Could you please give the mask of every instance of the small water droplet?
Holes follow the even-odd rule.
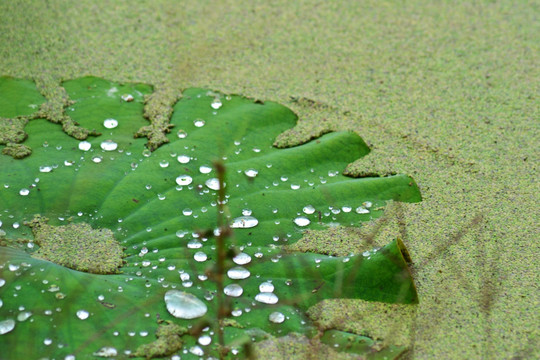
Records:
[[[118,352],[117,351],[114,347],[103,347],[97,351],[93,353],[94,356],[103,357],[112,357],[117,356]]]
[[[372,202],[368,201],[366,201],[362,203],[363,206],[368,209],[372,207]]]
[[[258,171],[255,169],[250,168],[250,169],[245,170],[244,173],[247,176],[251,178],[253,178],[257,176],[258,175]]]
[[[181,175],[176,178],[176,183],[181,186],[185,186],[191,184],[192,182],[192,178],[188,175]]]
[[[178,129],[177,136],[179,139],[183,139],[187,137],[187,132],[181,129],[179,131]]]
[[[251,216],[243,216],[235,218],[230,226],[232,228],[252,228],[258,225],[258,221],[255,217]]]
[[[216,98],[212,101],[211,106],[212,108],[216,110],[220,108],[221,108],[222,104],[221,100],[218,98]]]
[[[194,259],[198,262],[203,262],[207,260],[207,256],[205,252],[199,251],[194,254]]]
[[[302,227],[306,226],[310,224],[310,220],[308,218],[304,217],[298,217],[294,219],[294,223],[298,226]]]
[[[191,249],[198,249],[202,247],[203,245],[198,240],[194,239],[188,242],[187,247]]]
[[[273,293],[265,292],[261,292],[255,296],[255,300],[262,303],[269,304],[276,304],[278,301],[279,300],[277,296]]]
[[[300,185],[296,184],[291,184],[291,188],[292,190],[296,190],[300,188]]]
[[[26,320],[32,316],[32,313],[28,311],[24,311],[24,312],[19,313],[17,317],[17,320],[21,322]]]
[[[303,210],[304,213],[310,215],[308,214],[313,214],[315,212],[315,208],[311,205],[308,205],[304,207]]]
[[[82,141],[78,144],[78,148],[83,151],[87,151],[90,150],[91,146],[92,146],[90,142],[86,141]]]
[[[344,213],[348,213],[351,212],[352,208],[349,206],[344,206],[343,205],[342,210]]]
[[[53,167],[51,166],[40,166],[39,169],[40,172],[44,173],[48,173],[52,171],[53,169]]]
[[[199,128],[204,126],[205,125],[205,121],[202,119],[198,119],[194,120],[194,125]]]
[[[182,163],[183,164],[189,163],[191,159],[188,155],[179,155],[177,158],[178,162]]]
[[[269,321],[277,324],[282,323],[285,321],[285,315],[280,312],[274,312],[269,315]]]
[[[198,338],[198,343],[201,345],[206,346],[210,344],[212,340],[212,339],[209,335],[205,334]]]
[[[117,149],[118,145],[117,143],[112,140],[106,140],[102,142],[101,141],[100,147],[105,151],[113,151]]]
[[[223,292],[228,296],[234,297],[238,297],[242,295],[243,291],[243,289],[240,285],[236,284],[228,284],[223,290]]]
[[[111,118],[109,119],[104,120],[103,125],[105,128],[110,129],[116,128],[118,125],[118,121],[114,119]]]
[[[365,214],[370,213],[370,210],[369,210],[362,206],[360,206],[356,208],[356,212],[359,214]]]
[[[11,331],[15,328],[15,321],[12,319],[8,319],[6,320],[0,321],[0,335],[6,334],[7,333]]]
[[[199,171],[203,174],[207,174],[211,172],[212,170],[213,169],[209,166],[205,165],[201,166],[200,165]]]
[[[227,272],[228,277],[235,280],[244,279],[248,278],[250,276],[250,272],[246,268],[239,266],[229,269]]]
[[[92,161],[95,163],[101,163],[103,159],[103,157],[98,155],[96,155],[92,157]]]
[[[85,310],[78,310],[76,313],[77,317],[82,320],[86,320],[89,316],[89,312]]]
[[[29,193],[30,192],[29,189],[24,188],[20,190],[19,193],[22,196],[27,196]]]
[[[169,162],[166,160],[161,160],[159,164],[161,168],[165,168],[169,166]]]
[[[200,300],[192,294],[176,290],[169,290],[164,297],[167,309],[171,315],[177,318],[186,319],[192,319],[201,317],[207,313],[207,306]]]

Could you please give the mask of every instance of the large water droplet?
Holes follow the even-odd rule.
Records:
[[[245,253],[240,253],[233,257],[233,262],[237,264],[238,265],[244,265],[249,263],[250,261],[251,263],[251,256]]]
[[[177,158],[178,162],[182,163],[183,164],[190,163],[188,162],[192,159],[187,155],[179,155]]]
[[[221,108],[222,104],[221,100],[218,98],[216,98],[212,101],[211,106],[212,108],[216,110],[220,108]]]
[[[258,221],[255,217],[251,216],[242,216],[234,219],[230,227],[233,228],[252,228],[258,225]]]
[[[90,150],[91,146],[92,146],[90,142],[86,141],[82,141],[78,144],[78,148],[83,151],[87,151]]]
[[[276,304],[278,301],[279,300],[277,296],[273,293],[265,292],[261,292],[255,296],[255,300],[262,303],[269,304]]]
[[[52,171],[53,169],[53,167],[51,166],[40,166],[39,171],[43,173],[48,173]]]
[[[206,179],[205,185],[212,190],[218,191],[220,188],[219,180],[216,178],[211,178],[207,180]]]
[[[194,125],[199,128],[204,126],[205,125],[205,121],[201,119],[198,119],[194,120]]]
[[[200,300],[192,294],[176,290],[169,290],[164,297],[167,309],[171,315],[177,318],[186,319],[193,319],[201,317],[207,313],[207,306]]]
[[[285,320],[285,315],[280,312],[274,312],[269,315],[269,321],[273,322],[274,323],[283,323]]]
[[[117,127],[118,125],[118,121],[114,119],[107,119],[105,120],[104,121],[103,126],[108,129],[112,129]]]
[[[27,196],[29,193],[30,192],[29,189],[24,188],[20,190],[19,193],[22,196]]]
[[[201,345],[206,346],[210,344],[212,340],[212,339],[209,335],[205,334],[198,338],[198,343]]]
[[[356,212],[359,214],[365,214],[370,213],[370,210],[369,210],[362,206],[360,206],[356,208]]]
[[[199,251],[194,254],[194,259],[198,262],[203,262],[207,260],[207,256],[205,252]]]
[[[24,311],[24,312],[19,313],[17,317],[17,320],[21,322],[26,320],[32,316],[32,313],[28,311]]]
[[[258,175],[258,171],[254,169],[250,168],[252,169],[248,169],[244,171],[245,175],[251,178],[253,178],[257,176]]]
[[[8,319],[6,320],[0,321],[0,335],[6,334],[7,333],[11,331],[15,328],[15,321],[12,319]]]
[[[89,312],[85,310],[78,310],[76,313],[77,317],[82,320],[86,320],[89,316]]]
[[[117,143],[112,140],[106,140],[102,142],[101,141],[100,147],[105,151],[113,151],[117,149],[118,145]]]
[[[117,352],[116,348],[112,347],[103,347],[97,351],[93,353],[94,356],[103,357],[112,357],[117,356]]]
[[[302,227],[306,226],[310,224],[310,220],[308,218],[304,217],[298,217],[294,219],[294,223],[298,226]]]
[[[125,94],[120,97],[126,102],[132,102],[134,99],[133,95],[129,94]]]
[[[267,281],[262,283],[259,285],[259,291],[262,293],[270,293],[274,291],[274,286],[271,282]]]
[[[185,186],[190,184],[192,183],[192,179],[191,176],[187,175],[181,175],[176,178],[176,183],[181,186]]]
[[[240,285],[236,284],[229,284],[223,289],[224,293],[228,296],[234,297],[238,297],[242,295],[243,291],[243,289]]]
[[[209,166],[205,165],[201,166],[200,165],[199,171],[203,174],[207,174],[211,172],[212,170],[213,169]]]
[[[308,214],[313,214],[315,212],[315,208],[311,205],[308,205],[304,207],[303,210],[304,213],[310,215]]]
[[[246,268],[239,266],[232,268],[227,271],[227,274],[230,279],[238,280],[239,279],[245,279],[249,277],[250,276],[250,272]]]

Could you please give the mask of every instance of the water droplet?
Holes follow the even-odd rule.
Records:
[[[262,293],[270,293],[274,291],[274,285],[270,282],[267,281],[262,283],[259,286],[259,291]]]
[[[104,119],[103,125],[105,128],[110,129],[116,128],[118,125],[118,121],[114,119],[106,119],[105,121]]]
[[[227,274],[230,279],[238,280],[239,279],[245,279],[249,277],[250,276],[250,272],[246,268],[239,266],[231,268],[227,272]]]
[[[308,214],[313,214],[315,212],[315,208],[311,205],[308,205],[304,207],[303,210],[304,213],[310,215]]]
[[[94,356],[103,357],[112,357],[117,356],[117,350],[113,347],[103,347],[97,351],[93,353]]]
[[[351,212],[352,208],[349,206],[344,206],[343,205],[342,210],[344,213],[348,213]]]
[[[296,184],[291,184],[291,188],[292,190],[296,190],[300,188],[300,185]]]
[[[85,310],[78,310],[76,313],[77,317],[82,320],[84,320],[88,318],[89,316],[89,312]]]
[[[126,102],[131,102],[135,99],[134,98],[131,94],[125,94],[120,97]]]
[[[101,148],[105,151],[113,151],[117,149],[118,145],[117,143],[112,140],[104,140],[100,145]]]
[[[159,164],[161,168],[165,168],[169,166],[169,162],[166,160],[161,160]]]
[[[0,286],[1,288],[4,284],[5,285],[6,282],[5,279],[0,278]]]
[[[176,178],[176,183],[181,186],[185,186],[191,184],[192,182],[192,178],[188,175],[181,175]]]
[[[198,249],[202,247],[203,245],[198,240],[194,239],[188,242],[187,247],[191,249]]]
[[[372,207],[372,202],[368,201],[364,202],[362,204],[365,208],[369,208],[368,209]]]
[[[265,292],[261,292],[255,296],[255,300],[262,303],[269,304],[276,304],[278,301],[279,300],[277,296],[273,293]]]
[[[51,166],[40,166],[39,171],[43,173],[48,173],[52,171],[53,169],[53,167]]]
[[[164,297],[167,309],[171,315],[177,318],[186,319],[192,319],[201,317],[207,313],[207,306],[200,300],[192,294],[176,290],[169,290]]]
[[[78,144],[78,148],[83,151],[87,151],[90,150],[91,146],[92,146],[90,142],[86,141],[82,141]]]
[[[244,216],[248,216],[252,215],[252,210],[250,209],[243,209],[242,211],[242,215]]]
[[[216,110],[220,108],[221,108],[222,104],[221,100],[218,98],[216,98],[212,101],[211,106],[212,108]]]
[[[189,163],[191,159],[189,156],[185,155],[179,155],[177,158],[178,162],[182,163],[183,164]]]
[[[19,313],[17,317],[17,320],[21,322],[26,320],[32,316],[32,313],[28,311],[24,311],[24,312]]]
[[[294,223],[298,226],[302,227],[306,226],[310,224],[310,220],[308,218],[304,217],[298,217],[294,219]]]
[[[22,196],[27,196],[29,193],[30,192],[29,189],[24,188],[20,190],[19,193]]]
[[[204,352],[202,348],[198,346],[192,346],[189,350],[189,352],[197,356],[202,357],[204,354]]]
[[[177,136],[179,139],[183,139],[187,137],[187,135],[186,131],[185,131],[181,129],[179,131],[178,129]]]
[[[46,340],[45,338],[43,342],[44,344],[44,345],[48,346],[52,344],[52,339],[48,338],[46,338]]]
[[[198,339],[198,343],[201,345],[206,346],[210,344],[212,340],[212,338],[208,335],[205,334],[205,335],[200,336]]]
[[[257,176],[258,175],[258,171],[254,169],[250,168],[252,169],[248,169],[244,171],[245,175],[251,178],[253,178]]]
[[[223,290],[223,292],[228,296],[234,297],[238,297],[242,295],[243,291],[243,289],[240,285],[236,284],[228,284]]]
[[[201,166],[200,165],[199,171],[203,174],[207,174],[211,172],[212,170],[213,169],[209,166],[205,165]]]
[[[198,262],[203,262],[207,260],[207,256],[205,252],[199,251],[194,254],[194,259]]]
[[[220,188],[219,180],[216,178],[211,178],[207,180],[206,179],[205,185],[212,190],[218,191]]]
[[[205,125],[205,121],[201,119],[198,119],[194,120],[194,125],[199,128],[204,126]]]
[[[102,156],[96,155],[92,157],[92,161],[95,163],[101,163],[103,159]]]
[[[280,312],[274,312],[269,315],[269,321],[277,324],[282,323],[285,321],[285,315]]]
[[[8,319],[6,320],[0,321],[0,335],[6,334],[7,333],[11,331],[15,328],[15,321],[12,319]]]
[[[193,212],[191,209],[187,208],[182,211],[182,212],[184,216],[191,216]]]
[[[252,228],[258,225],[258,221],[255,217],[251,216],[242,216],[234,219],[230,227],[233,228]]]
[[[370,213],[370,210],[369,210],[362,206],[360,206],[356,208],[356,212],[359,214],[365,214]]]
[[[245,253],[240,253],[233,257],[233,262],[238,265],[243,265],[247,264],[251,262],[251,256]]]

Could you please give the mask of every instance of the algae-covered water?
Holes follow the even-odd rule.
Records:
[[[300,117],[299,134],[318,133],[327,129],[356,131],[372,148],[371,154],[349,166],[350,173],[404,173],[412,175],[421,188],[424,202],[404,205],[390,214],[389,225],[377,234],[376,241],[382,245],[401,233],[415,263],[414,272],[421,303],[412,314],[398,314],[406,323],[395,324],[365,315],[380,312],[373,304],[346,300],[324,302],[321,322],[331,327],[368,334],[391,342],[410,345],[413,359],[451,358],[458,359],[537,357],[539,328],[538,221],[536,210],[539,197],[538,174],[540,130],[538,96],[540,27],[538,3],[522,1],[441,2],[409,1],[318,2],[312,1],[228,1],[222,2],[130,1],[106,2],[84,1],[5,1],[0,3],[0,74],[23,78],[67,80],[90,74],[111,80],[148,83],[159,89],[183,89],[194,85],[279,102],[293,109]]]

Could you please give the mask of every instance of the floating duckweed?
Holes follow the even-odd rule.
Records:
[[[86,320],[89,316],[89,312],[85,310],[78,310],[76,313],[76,315],[79,319],[84,320]]]
[[[243,289],[240,285],[236,284],[228,284],[223,290],[223,292],[228,296],[234,297],[238,297],[242,295],[243,291]]]
[[[258,171],[255,169],[250,168],[250,169],[245,170],[244,173],[247,177],[252,178],[256,177],[258,175]]]
[[[104,120],[103,125],[105,128],[110,129],[116,128],[118,125],[118,121],[110,118],[111,119],[108,119]]]
[[[251,263],[251,256],[245,253],[240,253],[233,257],[233,262],[238,265],[244,265],[249,263],[250,261]]]
[[[189,163],[190,161],[190,157],[187,155],[180,155],[177,157],[177,161],[183,164]]]
[[[269,316],[269,321],[270,321],[277,324],[282,323],[285,321],[285,315],[280,312],[272,312]]]
[[[258,225],[258,221],[255,217],[251,216],[243,216],[235,218],[230,226],[232,228],[252,228]]]
[[[8,319],[6,320],[0,321],[0,335],[3,335],[12,331],[15,327],[16,322],[12,319]]]
[[[100,147],[105,151],[113,151],[117,149],[118,145],[117,143],[112,140],[106,140],[102,142],[101,141]]]
[[[92,146],[90,142],[86,141],[82,141],[78,144],[78,148],[83,151],[87,151],[90,150],[91,146]]]
[[[269,304],[276,304],[278,301],[279,300],[277,296],[273,293],[265,292],[261,292],[255,296],[255,300],[262,303]]]
[[[195,296],[191,294],[177,290],[169,290],[164,297],[167,309],[171,315],[177,318],[186,319],[193,319],[201,317],[205,315],[207,311],[207,306]]]
[[[294,223],[298,226],[302,227],[306,226],[310,224],[310,220],[308,218],[304,217],[298,217],[294,219]]]
[[[176,183],[181,186],[185,186],[191,184],[192,182],[192,177],[188,175],[181,175],[176,178]]]
[[[227,272],[228,277],[235,280],[244,279],[248,278],[250,276],[250,272],[246,268],[239,266],[229,269]]]

